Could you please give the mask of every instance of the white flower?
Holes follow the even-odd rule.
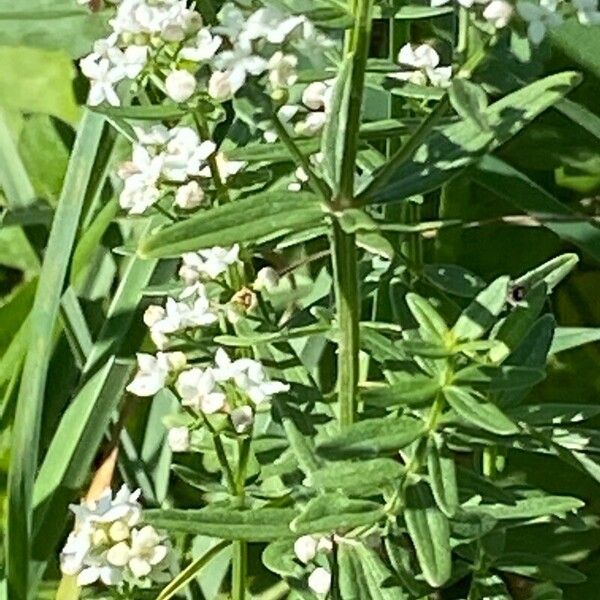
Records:
[[[168,566],[165,560],[169,553],[169,546],[163,543],[164,538],[151,526],[146,526],[140,529],[134,529],[131,534],[131,543],[128,566],[134,576],[139,578],[150,576],[154,579],[160,579],[154,576],[153,571],[164,569]]]
[[[308,587],[316,593],[316,594],[325,595],[329,592],[331,585],[331,573],[322,567],[318,567],[309,575],[308,582]]]
[[[157,147],[163,146],[167,144],[171,135],[169,129],[163,125],[154,125],[148,129],[137,126],[132,127],[138,139],[140,145],[144,146]]]
[[[194,176],[200,174],[206,160],[216,150],[216,145],[211,140],[201,141],[195,131],[189,127],[176,127],[169,131],[169,139],[165,148],[162,169],[163,176],[171,181],[183,182],[187,180],[188,176]]]
[[[116,49],[109,53],[109,57],[115,68],[120,70],[125,78],[134,79],[141,73],[147,62],[148,58],[148,46],[130,45],[123,51]]]
[[[323,128],[328,118],[327,113],[322,111],[308,113],[305,120],[296,124],[295,130],[299,135],[308,136],[312,136],[318,134]]]
[[[278,381],[268,379],[263,366],[260,362],[252,359],[245,358],[232,361],[224,350],[220,348],[216,353],[215,358],[216,369],[214,371],[214,376],[217,381],[226,381],[231,380],[244,392],[245,392],[252,402],[257,405],[269,400],[273,395],[290,390],[288,385]]]
[[[253,47],[249,44],[236,44],[232,50],[227,50],[215,56],[214,63],[217,69],[212,75],[209,81],[208,88],[209,95],[215,99],[222,101],[231,98],[244,84],[248,75],[259,75],[268,69],[268,63],[264,58],[253,54]]]
[[[222,39],[219,35],[213,36],[209,28],[203,28],[198,32],[194,46],[184,46],[178,55],[183,59],[195,62],[208,61],[213,57],[221,45],[222,43]]]
[[[90,88],[87,102],[92,106],[98,105],[105,101],[114,106],[120,106],[120,100],[114,88],[115,84],[122,80],[124,76],[122,69],[113,67],[108,59],[103,58],[97,61],[92,55],[80,60],[80,66],[83,73],[90,81]]]
[[[175,195],[175,205],[183,209],[192,209],[201,205],[204,200],[204,191],[196,181],[190,181],[190,182],[178,188]]]
[[[232,42],[235,41],[243,29],[246,21],[246,17],[238,7],[231,3],[225,3],[218,14],[219,25],[213,28],[215,32],[220,33],[228,37]]]
[[[229,177],[238,173],[246,164],[245,162],[228,160],[223,153],[220,152],[216,154],[215,159],[218,171],[222,181],[226,181]],[[199,171],[199,175],[203,177],[211,177],[211,169],[207,166]]]
[[[509,22],[513,13],[513,8],[511,4],[505,0],[492,0],[485,8],[483,12],[483,17],[497,29],[504,28]]]
[[[489,0],[458,0],[458,4],[465,8],[471,8],[475,3],[484,4]],[[431,0],[431,6],[435,7],[442,6],[450,2],[452,0]]]
[[[265,267],[260,269],[257,275],[253,285],[254,289],[259,290],[265,290],[270,291],[278,287],[280,280],[278,273],[271,267]]]
[[[215,247],[197,252],[185,253],[182,257],[183,263],[180,269],[179,274],[188,286],[196,282],[201,278],[213,279],[226,272],[229,266],[237,262],[239,253],[239,245],[236,244],[230,248]]]
[[[189,71],[183,70],[175,70],[170,72],[165,81],[165,87],[167,95],[175,102],[182,103],[192,97],[196,89],[197,82],[195,78]]]
[[[167,437],[168,445],[173,452],[187,452],[190,447],[190,433],[188,427],[182,426],[184,427],[173,427],[168,429]]]
[[[206,414],[212,414],[222,410],[226,404],[226,395],[216,389],[216,379],[213,370],[209,368],[203,370],[196,367],[182,372],[179,376],[176,383],[176,389],[182,400],[182,405],[191,407]]]
[[[251,428],[254,421],[254,413],[251,407],[246,405],[244,406],[238,407],[232,410],[230,416],[232,424],[236,432],[241,434],[247,432]]]
[[[304,90],[302,96],[302,103],[311,110],[328,109],[331,101],[333,90],[333,84],[332,79],[328,81],[318,81],[310,83]]]
[[[519,14],[528,24],[528,36],[532,43],[537,45],[541,43],[545,36],[547,31],[558,26],[562,23],[562,16],[556,12],[559,0],[540,0],[539,4],[527,1],[519,1],[517,4],[517,10]]]
[[[586,25],[600,24],[600,13],[598,10],[598,0],[572,0],[573,5],[577,11],[577,17],[580,23]]]
[[[295,116],[297,114],[300,107],[297,105],[291,104],[287,104],[280,107],[277,112],[277,116],[282,125],[286,126]],[[275,142],[279,137],[275,130],[271,129],[266,129],[263,134],[263,136],[266,142],[271,143]]]
[[[119,199],[120,206],[131,214],[142,214],[160,198],[160,191],[157,184],[163,168],[164,160],[163,155],[153,156],[141,145],[135,145],[132,154],[132,160],[122,165],[119,174],[124,180],[124,187],[120,194]]]
[[[425,85],[428,81],[435,86],[444,87],[449,84],[451,77],[451,67],[439,67],[440,57],[436,50],[431,46],[427,44],[421,44],[415,47],[409,43],[401,47],[398,57],[398,61],[401,65],[411,67],[411,70],[388,74],[388,77],[410,82],[419,85]]]
[[[317,551],[318,538],[309,535],[305,535],[296,539],[294,545],[294,552],[296,556],[302,563],[307,564],[315,558]]]
[[[252,41],[262,38],[273,44],[279,45],[283,43],[289,35],[305,21],[305,16],[289,16],[274,7],[265,7],[257,10],[249,16],[244,25],[244,28],[239,37],[245,41]]]
[[[274,89],[283,88],[287,88],[291,86],[296,82],[298,77],[296,71],[298,60],[296,56],[277,51],[271,58],[268,63],[269,73],[269,82]]]
[[[182,370],[187,362],[184,354],[180,352],[174,352],[168,353],[158,352],[156,356],[142,353],[137,353],[138,370],[133,380],[126,388],[129,392],[141,397],[146,397],[153,396],[164,387],[167,379],[174,371]]]

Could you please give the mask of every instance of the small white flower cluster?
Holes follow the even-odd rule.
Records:
[[[213,280],[227,272],[228,268],[238,262],[239,258],[239,244],[234,244],[231,248],[215,247],[195,252],[184,253],[182,256],[182,264],[179,270],[179,275],[188,287],[202,280]]]
[[[155,356],[144,353],[137,353],[137,358],[138,370],[134,378],[127,387],[127,391],[137,396],[144,397],[151,397],[166,386],[168,380],[185,367],[187,363],[187,359],[184,353],[180,352],[158,352]]]
[[[228,40],[227,48],[217,53],[214,57],[212,63],[215,69],[208,82],[208,93],[216,100],[223,101],[233,97],[242,87],[249,76],[259,76],[267,73],[271,93],[281,89],[285,90],[295,83],[297,79],[296,69],[298,62],[296,52],[300,52],[305,44],[309,42],[316,46],[327,47],[331,42],[316,31],[314,25],[303,15],[290,15],[272,6],[262,7],[249,14],[237,6],[231,3],[226,3],[219,13],[219,24],[212,29]]]
[[[87,586],[99,581],[108,586],[115,586],[125,582],[136,583],[143,579],[155,582],[164,582],[170,579],[169,569],[172,561],[171,547],[165,535],[148,525],[144,526],[142,522],[142,508],[139,502],[140,490],[132,492],[124,485],[113,498],[111,490],[107,489],[96,502],[82,501],[80,505],[71,505],[70,509],[75,515],[75,525],[66,542],[60,556],[61,571],[66,575],[76,576],[78,586]]]
[[[533,44],[540,44],[549,30],[559,27],[565,18],[575,14],[581,24],[586,25],[600,24],[600,12],[598,8],[598,0],[573,0],[569,2],[562,0],[541,0],[537,3],[524,0],[519,0],[517,4],[517,11],[527,24],[528,36]]]
[[[207,295],[205,286],[200,283],[195,283],[182,291],[177,300],[171,297],[167,298],[165,306],[151,305],[147,308],[144,314],[144,323],[148,326],[152,340],[159,350],[164,350],[169,341],[169,336],[183,331],[213,324],[217,321],[218,315],[212,309]]]
[[[117,3],[113,0],[112,4],[118,4],[114,18],[109,21],[112,31],[108,37],[95,43],[93,52],[80,61],[80,66],[84,75],[90,80],[91,85],[88,100],[89,105],[98,105],[105,101],[114,106],[119,106],[121,101],[115,88],[123,79],[134,80],[140,75],[149,60],[161,45],[179,43],[200,29],[202,25],[201,16],[195,11],[187,8],[185,0],[123,0]]]
[[[431,85],[437,87],[447,87],[450,83],[452,72],[452,66],[440,66],[440,57],[437,51],[431,46],[425,43],[418,45],[407,43],[399,50],[398,61],[403,67],[408,67],[410,69],[388,74],[388,77],[412,83],[418,85]]]
[[[513,6],[506,0],[457,0],[458,4],[463,8],[470,9],[477,5],[485,7],[482,13],[483,18],[495,28],[498,29],[504,28],[509,23],[514,11]],[[449,3],[452,0],[431,0],[431,6],[438,7]]]
[[[319,595],[324,596],[329,593],[332,578],[331,573],[327,568],[320,566],[315,566],[314,562],[319,553],[328,554],[332,552],[333,548],[333,542],[331,537],[317,537],[309,535],[305,535],[297,539],[294,544],[294,552],[299,561],[305,565],[309,565],[313,567],[308,577],[307,584],[312,591]]]
[[[164,191],[171,189],[174,195],[174,204],[181,209],[191,209],[201,205],[204,199],[204,190],[195,178],[210,177],[210,172],[206,166],[206,160],[217,150],[214,142],[200,139],[197,133],[189,127],[177,127],[169,129],[161,125],[156,125],[149,129],[135,128],[138,140],[133,146],[131,159],[120,166],[119,175],[125,184],[119,198],[120,206],[131,214],[142,214],[160,199]]]
[[[268,401],[273,395],[290,390],[289,386],[281,382],[269,379],[261,362],[248,358],[243,358],[232,361],[224,350],[220,348],[216,353],[213,366],[203,369],[196,367],[183,371],[177,379],[175,386],[183,405],[205,414],[223,412],[231,414],[235,429],[241,432],[245,429],[252,414],[252,408],[246,404],[232,408],[228,396],[241,394],[244,399],[248,399],[256,407]],[[229,384],[233,384],[232,390]]]

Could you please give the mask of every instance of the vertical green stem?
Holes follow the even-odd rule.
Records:
[[[460,58],[461,64],[465,60],[468,54],[469,38],[469,9],[462,6],[459,7],[458,26],[458,37],[456,50]]]
[[[358,259],[355,235],[344,232],[338,222],[334,220],[333,227],[332,251],[334,267],[335,285],[339,330],[338,357],[338,382],[339,416],[341,427],[346,427],[354,422],[356,410],[356,394],[358,378],[359,332],[360,308],[360,302],[358,278]]]
[[[246,596],[247,562],[247,545],[246,541],[238,540],[233,542],[232,569],[232,596],[233,600],[244,600]],[[245,495],[245,484],[247,467],[250,452],[251,436],[238,439],[238,457],[237,472],[235,480],[235,495],[239,506],[244,505]]]

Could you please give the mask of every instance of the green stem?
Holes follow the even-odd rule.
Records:
[[[458,38],[456,50],[461,59],[461,62],[464,62],[468,54],[469,38],[469,11],[466,7],[459,6],[458,33]]]
[[[326,183],[316,175],[312,167],[308,158],[302,153],[293,139],[288,133],[284,126],[281,122],[276,113],[273,113],[271,117],[274,126],[279,138],[286,147],[291,156],[298,162],[308,177],[308,182],[313,191],[323,199],[328,202],[330,199],[331,193]]]
[[[223,203],[229,202],[230,198],[229,193],[221,177],[215,153],[213,153],[207,158],[207,162],[216,191],[217,195],[217,200]],[[201,113],[194,111],[192,114],[197,129],[202,141],[210,140],[211,138],[209,127],[204,117]]]
[[[333,225],[332,252],[333,256],[336,298],[339,329],[338,358],[338,390],[340,423],[343,428],[354,423],[356,409],[356,397],[358,377],[360,302],[358,278],[358,255],[355,241],[355,235],[344,232],[338,222],[334,220]]]
[[[345,46],[345,56],[352,56],[352,65],[349,100],[348,102],[345,131],[338,133],[344,137],[344,151],[341,167],[338,197],[334,199],[335,206],[342,209],[354,206],[354,182],[356,162],[359,144],[359,139],[366,69],[371,35],[371,16],[372,0],[351,0],[351,10],[355,20],[354,28],[346,33]]]
[[[245,541],[238,540],[233,542],[232,552],[232,600],[244,600],[246,595],[246,586],[245,584],[247,576],[247,545]]]
[[[240,540],[233,542],[232,569],[232,596],[233,600],[244,600],[246,592],[247,566],[247,542]],[[235,494],[238,505],[243,507],[245,496],[245,484],[248,460],[250,453],[251,437],[249,436],[242,439],[238,439],[238,460],[237,471],[235,481]]]

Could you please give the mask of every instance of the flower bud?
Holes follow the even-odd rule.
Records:
[[[232,424],[236,432],[241,434],[247,432],[251,427],[254,421],[254,414],[252,408],[249,406],[242,406],[232,410],[231,415],[230,415]]]
[[[325,595],[329,592],[331,585],[331,574],[324,567],[317,567],[310,575],[308,579],[308,587],[317,594]]]
[[[117,567],[121,567],[125,566],[128,562],[130,557],[130,550],[128,545],[124,542],[120,542],[109,549],[106,556],[106,559],[109,564]]]
[[[156,305],[149,305],[145,311],[143,316],[143,320],[146,326],[150,328],[154,325],[159,321],[163,319],[165,315],[165,310],[162,306]]]
[[[130,533],[129,528],[125,522],[118,520],[111,524],[108,535],[113,541],[117,542],[121,542],[125,540],[129,537]]]
[[[174,102],[181,103],[187,101],[194,93],[196,89],[196,79],[192,74],[184,70],[175,70],[168,75],[165,82],[165,86],[167,94]]]
[[[226,71],[225,72],[217,71],[211,75],[208,85],[208,92],[211,97],[218,101],[225,101],[232,97],[233,92],[230,80],[230,73]]]
[[[204,199],[204,191],[196,181],[190,181],[190,182],[178,188],[175,195],[175,203],[179,208],[186,209],[192,209],[201,205]]]
[[[189,451],[190,445],[190,434],[187,427],[183,426],[184,427],[173,427],[168,430],[167,439],[170,449],[174,452],[185,452]]]
[[[269,267],[264,267],[258,272],[253,286],[255,290],[259,291],[264,290],[270,291],[274,289],[279,285],[280,279],[278,274],[273,268]]]
[[[295,540],[294,547],[294,552],[296,556],[302,563],[307,564],[315,558],[317,551],[317,546],[318,542],[317,539],[309,535],[304,535]]]
[[[505,0],[492,0],[486,7],[483,12],[483,17],[496,28],[499,29],[505,27],[511,19],[513,12],[513,8],[511,4]]]

